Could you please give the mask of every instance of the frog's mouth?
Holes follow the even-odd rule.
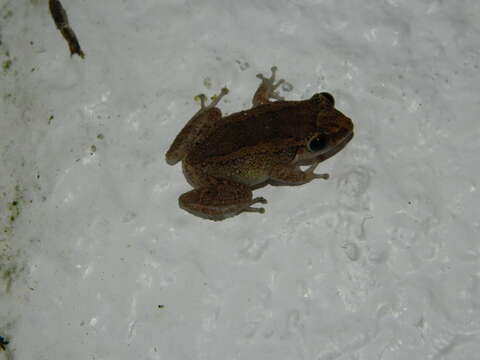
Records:
[[[303,159],[296,161],[294,161],[295,164],[300,165],[309,165],[315,162],[319,161],[321,162],[331,157],[344,148],[348,142],[352,139],[354,135],[353,131],[352,131],[343,139],[336,145],[321,153],[311,158]]]
[[[349,134],[341,141],[335,146],[323,153],[316,157],[321,161],[325,160],[334,155],[345,147],[348,142],[352,139],[354,134],[353,131]]]

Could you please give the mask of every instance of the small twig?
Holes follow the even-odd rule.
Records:
[[[67,42],[70,50],[71,55],[76,54],[83,59],[85,55],[84,54],[81,48],[77,38],[74,32],[71,28],[69,24],[68,17],[66,12],[59,0],[49,0],[49,6],[52,17],[57,27],[60,31]]]

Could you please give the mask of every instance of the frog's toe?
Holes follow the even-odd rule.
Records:
[[[280,79],[276,84],[275,81],[277,69],[276,65],[271,68],[271,76],[267,78],[261,73],[257,74],[257,78],[261,79],[263,84],[268,85],[269,87],[272,91],[276,89],[280,85],[286,81],[284,79]]]
[[[229,93],[229,89],[225,87],[223,87],[218,95],[216,95],[212,96],[212,100],[210,104],[207,106],[210,108],[215,107],[220,101],[223,97]]]
[[[252,205],[256,203],[258,203],[267,204],[267,200],[265,198],[261,197],[257,197],[253,199],[250,205]]]
[[[207,98],[205,94],[201,93],[202,94],[199,94],[194,97],[195,101],[200,101],[201,109],[205,109],[206,107],[206,100]]]
[[[313,174],[315,179],[323,179],[327,180],[329,178],[329,174],[327,173],[319,174],[315,174],[315,173]]]
[[[197,112],[192,118],[192,119],[211,110],[215,110],[219,112],[220,112],[218,108],[216,108],[216,106],[225,95],[228,94],[229,90],[228,89],[224,87],[224,89],[223,87],[218,95],[214,95],[211,97],[211,101],[208,105],[207,103],[208,97],[204,94],[202,93],[195,96],[194,99],[196,102],[200,101],[200,105],[201,107]]]
[[[327,173],[318,174],[314,172],[314,171],[319,164],[321,162],[317,160],[305,171],[305,173],[310,180],[317,179],[325,179],[325,180],[329,178],[329,174]]]
[[[263,80],[274,80],[274,79],[276,75],[277,70],[278,70],[277,66],[272,66],[271,69],[271,74],[270,78],[266,79],[262,73],[257,74],[257,77]]]
[[[252,200],[250,204],[250,205],[243,210],[245,212],[252,212],[261,213],[261,214],[265,213],[265,209],[264,208],[260,208],[252,207],[251,205],[256,204],[256,203],[267,204],[267,200],[265,198],[261,197],[257,197],[253,199]]]
[[[208,99],[206,95],[202,93],[197,95],[194,97],[195,101],[200,101],[201,108],[198,112],[202,112],[215,107],[220,101],[223,97],[229,93],[229,91],[225,86],[224,89],[223,87],[218,95],[214,95],[211,97],[211,101],[208,105],[207,103],[207,99]]]
[[[264,214],[265,213],[265,209],[263,208],[248,207],[243,210],[245,212],[252,212]]]

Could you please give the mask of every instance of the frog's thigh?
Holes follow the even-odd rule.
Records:
[[[319,174],[313,173],[318,164],[318,161],[312,165],[305,171],[302,171],[299,166],[290,166],[280,165],[272,167],[270,171],[270,179],[277,182],[289,185],[299,185],[307,183],[314,179],[320,178],[323,179],[328,179],[328,174]]]
[[[195,142],[202,141],[210,132],[214,126],[216,121],[220,120],[222,117],[221,109],[215,108],[206,108],[192,117],[177,136],[170,147],[166,154],[166,159],[168,164],[173,165],[180,161],[189,153]]]
[[[263,213],[265,209],[250,207],[255,203],[266,203],[266,199],[260,198],[252,199],[252,190],[247,186],[229,181],[214,185],[197,188],[181,195],[179,199],[179,206],[183,209],[197,216],[214,220],[221,220],[245,211],[250,212],[256,212]]]

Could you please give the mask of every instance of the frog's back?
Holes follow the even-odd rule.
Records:
[[[301,139],[307,134],[313,133],[315,129],[317,111],[305,101],[281,101],[258,106],[249,110],[243,111],[226,116],[203,142],[196,145],[189,157],[191,164],[200,163],[207,159],[220,158],[224,159],[240,157],[242,153],[251,153],[253,148],[257,152],[267,151],[283,150],[284,139],[295,138]]]

